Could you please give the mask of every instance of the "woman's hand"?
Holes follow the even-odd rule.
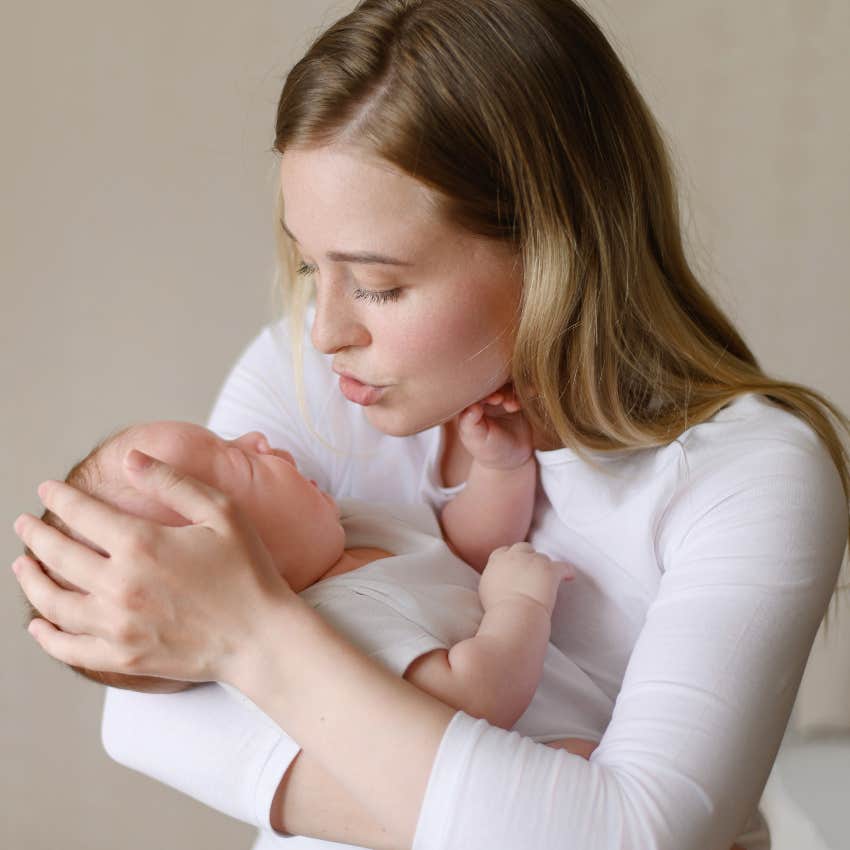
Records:
[[[462,411],[458,418],[458,435],[463,445],[478,464],[484,467],[503,470],[517,469],[532,456],[533,450],[531,430],[522,412],[512,386],[509,382],[497,391]]]
[[[153,496],[192,523],[183,527],[169,527],[130,516],[62,482],[46,482],[38,489],[43,504],[103,553],[72,539],[30,515],[22,515],[15,523],[15,532],[45,566],[81,591],[65,589],[51,579],[34,559],[23,556],[12,565],[25,594],[46,619],[34,619],[28,630],[47,653],[63,662],[96,670],[195,681],[232,681],[242,661],[241,655],[267,615],[280,617],[280,606],[299,600],[280,575],[258,535],[224,494],[134,450],[125,461],[129,480],[137,488]]]

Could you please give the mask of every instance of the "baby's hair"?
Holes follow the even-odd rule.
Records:
[[[81,460],[74,465],[65,477],[65,482],[79,490],[97,498],[101,499],[107,480],[99,461],[102,451],[122,438],[127,437],[133,426],[112,433],[102,440]],[[67,666],[82,676],[103,685],[131,690],[153,693],[170,692],[188,687],[188,683],[179,683],[172,680],[148,676],[136,676],[112,672],[98,671],[69,664]],[[41,515],[41,521],[70,537],[74,536],[72,531],[60,517],[47,508]],[[24,596],[26,606],[28,610],[26,624],[37,618],[48,619]],[[45,566],[29,547],[25,547],[25,554],[34,560],[43,570]]]

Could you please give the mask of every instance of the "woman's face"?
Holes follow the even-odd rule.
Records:
[[[318,350],[333,357],[333,369],[348,376],[340,378],[340,389],[352,402],[364,405],[369,422],[384,433],[400,436],[415,433],[447,420],[509,380],[509,365],[522,282],[520,260],[506,245],[463,232],[444,223],[435,213],[433,193],[414,179],[352,147],[288,150],[281,159],[281,184],[285,207],[283,225],[296,242],[301,261],[315,272],[316,314],[311,341]]]

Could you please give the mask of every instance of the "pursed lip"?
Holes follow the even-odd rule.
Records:
[[[354,374],[339,368],[333,365],[332,369],[339,376],[348,378],[369,387],[380,388],[386,385],[378,385],[363,381]]]

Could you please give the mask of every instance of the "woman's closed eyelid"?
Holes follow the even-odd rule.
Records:
[[[353,290],[354,299],[364,300],[373,303],[381,304],[398,300],[401,293],[401,288],[397,287],[385,290],[374,290],[359,288]],[[301,276],[309,276],[314,274],[318,271],[316,266],[307,264],[301,261],[298,268],[297,273]]]
[[[393,289],[378,291],[358,289],[354,290],[354,297],[362,300],[366,300],[372,303],[385,303],[391,301],[395,301],[399,298],[401,291],[398,287]]]

